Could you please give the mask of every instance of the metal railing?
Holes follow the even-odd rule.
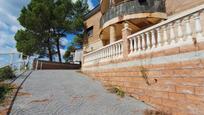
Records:
[[[32,66],[33,59],[31,57],[27,56],[25,56],[21,53],[0,53],[0,68],[3,68],[7,66],[10,66],[15,73],[17,73],[23,70],[32,69],[31,64]]]
[[[164,0],[146,0],[146,3],[140,3],[139,0],[134,0],[132,1],[124,2],[118,5],[112,7],[108,9],[108,10],[101,18],[100,23],[102,27],[104,23],[112,19],[113,18],[129,14],[140,13],[148,13],[161,12],[165,12],[165,4]]]

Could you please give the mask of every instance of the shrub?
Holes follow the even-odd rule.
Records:
[[[5,98],[7,94],[11,92],[13,88],[8,84],[0,84],[0,103],[2,103]]]
[[[11,79],[15,77],[14,71],[13,73],[11,66],[10,68],[10,66],[6,66],[6,67],[0,69],[0,81],[6,80],[7,79]]]
[[[144,115],[173,115],[171,113],[163,112],[165,111],[153,110],[145,110],[144,113]]]
[[[125,92],[120,89],[117,87],[112,87],[108,90],[112,93],[114,93],[121,97],[124,97],[125,96]]]

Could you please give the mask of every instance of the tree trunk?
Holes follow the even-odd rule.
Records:
[[[57,42],[56,47],[57,45],[57,51],[60,64],[61,62],[62,64],[61,56],[60,47],[60,43],[58,42],[60,42],[58,38],[56,41]]]
[[[53,61],[53,60],[51,48],[50,43],[50,39],[48,37],[48,51],[49,59],[52,63]]]

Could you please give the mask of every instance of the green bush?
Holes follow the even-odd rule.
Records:
[[[12,72],[12,68],[10,66],[6,66],[6,67],[0,69],[0,81],[1,81],[14,78],[15,77],[16,77],[13,71]]]
[[[11,92],[13,88],[8,84],[0,84],[0,103],[2,103],[5,98],[7,94]]]
[[[109,89],[111,93],[114,93],[121,97],[124,97],[125,96],[125,92],[120,89],[121,88],[115,87],[113,87]]]

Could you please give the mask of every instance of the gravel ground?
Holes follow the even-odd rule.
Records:
[[[142,115],[145,109],[152,109],[151,107],[139,101],[129,97],[120,98],[114,94],[112,94],[105,90],[100,83],[89,78],[73,70],[44,70],[42,71],[33,71],[30,76],[26,79],[21,88],[15,100],[10,114],[13,115]],[[14,81],[16,84],[20,84],[27,77],[23,76]]]

